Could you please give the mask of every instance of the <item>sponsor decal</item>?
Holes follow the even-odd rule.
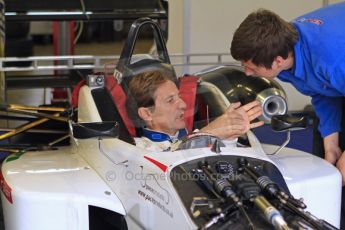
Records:
[[[143,167],[141,167],[141,179],[142,179],[140,183],[141,183],[142,188],[144,188],[153,195],[159,199],[163,201],[167,204],[169,204],[169,199],[170,195],[167,189],[163,188],[159,183],[158,180],[161,179],[165,180],[165,177],[163,178],[158,175],[152,174],[144,174],[143,171]],[[160,191],[157,191],[157,189],[160,189]],[[151,183],[151,185],[148,184]]]
[[[115,69],[114,72],[114,76],[117,81],[118,84],[120,84],[122,80],[122,74],[119,70]]]
[[[319,25],[323,24],[323,21],[319,19],[306,18],[302,18],[296,21],[301,22],[308,22],[313,23],[317,25]]]
[[[143,171],[143,167],[141,167],[141,171],[140,176],[141,179],[140,183],[142,188],[138,190],[138,195],[143,198],[147,201],[151,203],[172,218],[174,217],[173,212],[166,207],[166,205],[168,205],[170,201],[170,196],[169,191],[161,186],[158,180],[161,179],[165,180],[165,175],[163,178],[156,174],[145,174]]]
[[[172,211],[167,208],[164,204],[163,202],[163,204],[159,201],[158,201],[153,197],[149,194],[148,194],[141,190],[138,190],[138,192],[139,196],[145,199],[145,201],[147,201],[151,203],[157,207],[165,213],[172,218],[173,218],[173,214]]]

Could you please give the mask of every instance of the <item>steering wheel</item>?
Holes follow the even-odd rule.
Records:
[[[206,147],[210,147],[214,144],[216,140],[219,142],[219,146],[221,147],[225,147],[225,145],[219,137],[213,135],[208,133],[198,132],[199,133],[194,133],[186,136],[179,145],[177,149],[178,150],[189,149],[202,148]]]

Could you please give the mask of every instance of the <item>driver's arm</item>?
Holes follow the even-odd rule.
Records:
[[[250,122],[262,114],[262,109],[258,101],[254,101],[242,106],[241,106],[240,102],[232,103],[229,107],[224,113],[224,114],[220,116],[213,121],[208,125],[200,130],[202,132],[206,132],[219,137],[223,139],[231,139],[236,138],[246,133],[249,129],[257,127],[263,125],[263,121],[251,123]]]

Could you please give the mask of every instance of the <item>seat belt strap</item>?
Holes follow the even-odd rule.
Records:
[[[193,128],[194,117],[195,111],[195,105],[197,86],[197,82],[199,78],[199,77],[189,75],[185,75],[185,76],[179,78],[179,90],[181,98],[183,99],[186,104],[186,110],[184,114],[185,124],[186,122],[186,127],[188,131],[188,133],[191,133]]]

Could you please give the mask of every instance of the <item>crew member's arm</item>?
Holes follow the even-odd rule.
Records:
[[[339,146],[338,137],[339,137],[338,133],[341,129],[342,105],[342,98],[332,97],[327,97],[319,95],[314,95],[312,98],[312,102],[314,106],[316,113],[319,118],[320,122],[318,127],[324,140],[325,160],[329,161],[330,163],[335,164],[339,158],[341,153]]]
[[[345,150],[341,155],[336,164],[336,166],[340,172],[342,176],[342,183],[344,187],[345,183]]]
[[[325,139],[323,139],[325,154],[325,160],[331,163],[331,164],[335,164],[341,155],[342,152],[339,146],[339,141],[338,143],[339,136],[338,132],[335,132],[323,138]]]

